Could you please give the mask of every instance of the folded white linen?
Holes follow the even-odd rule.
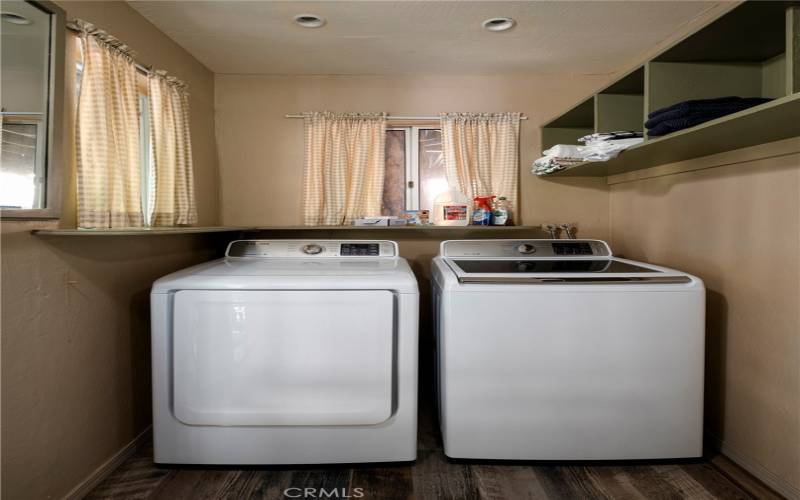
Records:
[[[542,153],[546,158],[547,156],[554,157],[561,157],[582,158],[581,150],[585,147],[584,146],[570,145],[558,144],[546,150]]]
[[[579,158],[563,157],[545,156],[534,161],[533,165],[532,172],[538,175],[542,175],[565,169],[569,166],[583,163],[583,159]]]
[[[543,152],[544,157],[561,157],[580,158],[584,161],[606,161],[617,156],[618,153],[632,146],[642,142],[644,138],[631,138],[618,140],[602,141],[583,146],[558,144]]]
[[[584,162],[598,162],[607,161],[614,158],[622,151],[643,141],[643,138],[636,137],[626,139],[602,140],[583,146],[558,144],[542,152],[544,156],[534,161],[532,172],[538,175],[543,175],[564,169],[569,166]]]
[[[607,141],[643,137],[643,133],[640,131],[617,131],[613,132],[604,132],[589,134],[578,139],[578,142],[581,142],[587,145],[601,141]]]
[[[628,139],[623,139],[607,141],[603,141],[582,147],[580,152],[586,161],[606,161],[615,157],[621,152],[633,146],[643,142],[643,138],[630,138]]]

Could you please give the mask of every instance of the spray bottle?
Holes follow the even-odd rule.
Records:
[[[491,225],[492,210],[491,206],[492,204],[492,200],[496,197],[493,195],[491,196],[477,196],[474,198],[473,221],[473,225]]]

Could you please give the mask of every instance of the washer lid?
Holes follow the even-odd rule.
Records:
[[[683,273],[661,267],[613,257],[609,246],[601,240],[545,239],[510,240],[456,240],[441,242],[440,255],[457,277],[459,283],[510,284],[608,284],[654,283],[688,283],[693,280]]]
[[[551,259],[477,259],[449,258],[445,260],[462,284],[476,283],[497,284],[605,284],[660,283],[690,283],[691,278],[682,273],[656,266],[616,258],[594,259],[577,259],[573,258],[561,260]]]
[[[600,240],[544,239],[487,239],[483,240],[454,240],[442,241],[439,256],[455,258],[461,257],[468,258],[518,258],[557,259],[561,260],[574,258],[587,259],[594,257],[611,257],[612,253],[608,244]]]
[[[487,260],[450,259],[450,261],[465,273],[476,274],[485,274],[489,273],[498,274],[553,274],[566,275],[582,273],[632,273],[653,272],[653,269],[612,259],[586,259],[550,260],[520,259]]]

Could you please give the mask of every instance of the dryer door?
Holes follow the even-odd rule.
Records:
[[[394,297],[392,292],[383,290],[313,291],[221,291],[185,290],[174,293],[173,366],[173,397],[175,417],[186,424],[227,426],[300,425],[364,425],[382,423],[392,415],[393,340],[394,330]]]

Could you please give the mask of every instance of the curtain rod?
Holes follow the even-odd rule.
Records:
[[[425,120],[438,120],[441,118],[438,116],[413,116],[391,115],[386,115],[387,120],[402,120],[406,121]],[[284,118],[291,119],[295,119],[304,118],[303,114],[287,114]],[[522,115],[520,117],[521,120],[527,120],[529,117]]]
[[[149,75],[154,73],[149,67],[141,63],[134,58],[132,58],[134,62],[135,68],[140,72],[146,75]],[[80,29],[73,27],[67,24],[66,29],[80,34],[81,30]]]

